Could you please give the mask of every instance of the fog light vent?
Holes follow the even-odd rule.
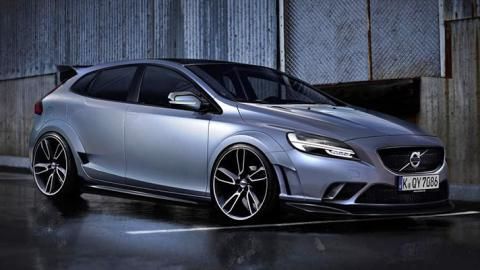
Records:
[[[335,198],[337,200],[347,200],[349,199],[360,191],[366,184],[367,183],[346,183],[339,193],[337,195]]]
[[[330,185],[325,193],[324,198],[326,200],[347,200],[351,198],[361,190],[366,184],[367,183],[335,183]]]
[[[330,185],[324,195],[323,199],[327,200],[331,200],[335,199],[335,198],[341,190],[344,187],[345,183],[335,183]]]

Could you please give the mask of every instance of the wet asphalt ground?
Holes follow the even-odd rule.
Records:
[[[480,203],[456,202],[457,208],[449,215],[434,215],[417,217],[364,219],[300,214],[285,210],[267,223],[253,226],[232,226],[221,222],[216,214],[207,207],[181,206],[158,201],[153,202],[85,194],[79,199],[66,203],[55,203],[45,198],[36,190],[31,176],[23,173],[0,172],[0,269],[330,269],[480,269]]]

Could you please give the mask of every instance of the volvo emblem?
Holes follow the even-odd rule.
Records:
[[[420,165],[421,161],[421,153],[419,152],[412,152],[412,154],[410,156],[410,163],[411,167],[416,168]]]

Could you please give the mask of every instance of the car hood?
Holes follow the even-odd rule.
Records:
[[[238,106],[239,112],[243,120],[261,125],[266,125],[286,129],[311,133],[329,137],[345,141],[360,138],[380,136],[405,135],[429,135],[424,132],[414,125],[396,118],[379,113],[351,107],[326,105],[270,105],[246,103],[240,103]]]

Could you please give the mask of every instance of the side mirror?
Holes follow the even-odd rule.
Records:
[[[187,91],[183,91],[179,92],[173,92],[169,93],[168,97],[169,101],[170,104],[187,108],[192,109],[198,111],[202,106],[202,101],[196,96],[191,92]]]

